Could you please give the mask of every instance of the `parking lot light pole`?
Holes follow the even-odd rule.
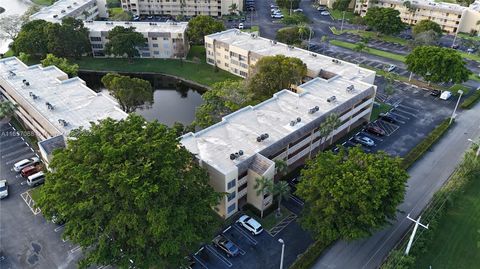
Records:
[[[463,93],[463,91],[462,90],[458,90],[459,95],[460,94],[455,107],[451,117],[450,120],[449,124],[451,124],[456,115],[457,114],[455,114],[460,101],[461,97]]]
[[[345,12],[347,11],[343,11],[343,13],[341,25],[341,30],[340,30],[342,33],[343,29],[344,22],[345,16]]]
[[[475,160],[477,159],[480,154],[480,143],[478,143],[472,140],[473,139],[468,139],[468,141],[472,142],[474,144],[478,147],[475,155]]]
[[[281,258],[280,265],[280,269],[283,269],[283,265],[284,255],[285,244],[283,240],[284,239],[279,238],[281,239],[278,239],[278,242],[282,244]]]

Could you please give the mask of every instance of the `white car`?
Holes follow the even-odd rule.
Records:
[[[375,146],[375,142],[370,138],[365,136],[355,136],[354,138],[356,142],[357,142],[365,146],[366,146],[370,147]]]
[[[440,96],[440,99],[444,100],[448,100],[452,95],[453,94],[449,91],[443,91]]]
[[[0,199],[2,199],[8,196],[8,185],[6,180],[0,180]]]
[[[389,65],[386,69],[387,72],[391,72],[396,69],[397,66],[395,65]]]
[[[278,14],[273,14],[272,13],[271,18],[276,18],[280,19],[284,17],[281,13],[276,13]]]
[[[273,8],[272,10],[271,8],[271,13],[276,13],[281,12],[281,10],[277,8]]]
[[[327,11],[322,11],[320,14],[324,16],[328,16],[331,14]]]
[[[274,4],[271,4],[270,7],[273,8],[278,8],[278,6]]]
[[[263,230],[263,229],[260,223],[259,223],[254,219],[248,216],[248,215],[244,215],[240,217],[237,222],[239,223],[246,229],[254,235],[256,235],[260,234]]]
[[[239,23],[238,28],[239,29],[244,29],[244,24],[243,23]]]
[[[300,9],[294,9],[293,12],[303,12],[303,10],[299,8]]]
[[[19,172],[24,168],[31,165],[36,164],[40,162],[38,157],[31,157],[33,158],[25,159],[24,159],[18,162],[13,165],[13,169],[15,172]]]

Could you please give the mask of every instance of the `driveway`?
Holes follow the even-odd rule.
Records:
[[[37,154],[28,143],[24,136],[30,133],[20,134],[9,124],[0,124],[0,175],[2,179],[7,179],[9,186],[9,197],[0,201],[0,245],[5,259],[0,262],[0,268],[34,268],[38,269],[67,268],[77,268],[76,263],[81,253],[80,249],[60,239],[62,228],[45,220],[41,214],[34,215],[22,197],[30,188],[25,184],[25,180],[12,170],[13,163],[23,159],[32,157]]]
[[[480,105],[477,104],[474,108],[463,112],[459,115],[454,127],[447,132],[443,138],[409,169],[410,178],[404,202],[397,208],[401,211],[392,225],[375,233],[369,238],[352,242],[340,241],[331,246],[317,261],[313,268],[343,269],[376,268],[381,265],[383,260],[411,226],[412,222],[406,219],[406,215],[410,214],[413,218],[417,218],[434,194],[447,180],[461,159],[463,154],[470,146],[469,138],[478,138],[480,134]]]

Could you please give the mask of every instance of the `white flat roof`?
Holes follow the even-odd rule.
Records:
[[[255,106],[248,106],[224,117],[220,122],[196,133],[188,133],[181,137],[181,143],[192,153],[218,170],[227,173],[235,169],[237,161],[230,160],[230,154],[243,150],[245,158],[252,156],[290,134],[302,126],[329,112],[341,104],[355,97],[366,90],[375,86],[359,81],[351,81],[339,76],[326,80],[319,77],[303,84],[298,87],[301,93],[295,93],[289,90],[283,90],[277,93],[271,98]],[[268,132],[269,138],[261,142],[257,142],[256,137]],[[297,119],[299,116],[302,121],[293,127],[289,125],[291,121]],[[309,110],[317,105],[320,110],[310,115]],[[336,102],[327,102],[327,97],[336,96]],[[354,85],[354,91],[347,93],[346,87]]]
[[[308,69],[313,70],[318,73],[321,70],[325,70],[342,76],[347,79],[354,80],[358,79],[361,80],[375,74],[375,72],[364,68],[362,68],[355,64],[340,60],[336,63],[331,60],[337,59],[295,47],[289,46],[283,43],[277,42],[274,44],[272,40],[256,36],[257,37],[252,37],[252,35],[235,29],[230,29],[225,31],[212,34],[207,37],[224,42],[239,48],[257,53],[264,56],[284,55],[290,57],[295,57],[300,59],[306,64]]]
[[[178,33],[183,33],[186,31],[188,24],[187,22],[139,22],[109,21],[85,21],[84,24],[91,32],[107,32],[117,26],[128,27],[134,27],[135,31],[144,33],[153,32]]]
[[[96,0],[60,0],[49,6],[44,7],[38,12],[30,16],[30,20],[34,20],[39,19],[48,21],[53,22],[60,22],[63,18],[68,16],[75,11],[83,7],[92,3],[96,3]],[[58,17],[54,17],[55,14]]]
[[[423,7],[429,7],[447,9],[454,11],[462,11],[466,9],[468,9],[468,7],[462,6],[458,4],[443,2],[438,2],[431,0],[412,0],[414,1],[409,1],[413,5],[419,5]],[[399,3],[403,4],[403,3],[408,1],[409,0],[384,0],[384,2],[388,2]]]
[[[40,65],[28,66],[15,57],[10,58],[0,59],[0,79],[4,80],[13,88],[16,93],[20,95],[42,115],[58,129],[60,133],[67,135],[72,130],[80,127],[89,128],[91,122],[96,122],[101,119],[110,118],[119,120],[127,117],[127,114],[121,110],[116,102],[105,96],[100,93],[95,92],[86,86],[84,81],[77,77],[64,80],[58,79],[66,74],[54,66],[44,67]],[[50,103],[54,107],[53,111],[47,108],[46,102]],[[69,124],[65,126],[59,122],[60,118]],[[30,96],[30,92],[39,97],[35,100]],[[29,82],[30,86],[24,86],[23,79]]]

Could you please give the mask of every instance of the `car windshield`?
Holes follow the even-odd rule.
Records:
[[[237,248],[232,242],[228,241],[225,245],[225,246],[229,251],[233,253],[237,251]]]
[[[0,192],[3,192],[7,190],[7,186],[1,186],[0,188]]]

